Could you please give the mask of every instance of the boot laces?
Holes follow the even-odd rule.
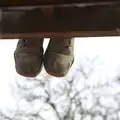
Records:
[[[65,47],[70,47],[71,43],[71,39],[67,38],[68,39],[64,39],[64,43]]]
[[[32,40],[23,40],[22,42],[25,47],[34,46],[37,44],[36,41]]]
[[[18,44],[19,44],[20,51],[24,51],[28,53],[35,53],[32,51],[36,50],[36,48],[37,46],[35,45],[39,45],[38,42],[37,42],[33,40],[27,40],[21,39]]]

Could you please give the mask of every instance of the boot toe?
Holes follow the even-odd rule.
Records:
[[[73,56],[69,56],[62,54],[64,55],[60,54],[57,54],[53,53],[55,54],[50,54],[49,58],[48,55],[44,61],[44,65],[45,69],[47,72],[49,74],[56,77],[63,77],[67,74],[73,63]]]
[[[34,77],[38,75],[41,70],[42,66],[42,61],[37,58],[39,57],[32,57],[34,58],[30,57],[26,56],[27,57],[23,56],[25,57],[17,58],[15,60],[16,64],[14,65],[16,65],[16,69],[17,73],[23,76],[32,77]]]

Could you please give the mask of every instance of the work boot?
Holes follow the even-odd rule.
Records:
[[[14,57],[15,61],[16,72],[21,75],[27,77],[36,77],[38,75],[42,68],[43,56],[43,39],[36,40],[34,39],[29,39],[23,40],[25,39],[20,39],[18,42],[16,49],[14,53]]]
[[[44,65],[45,69],[47,72],[49,74],[56,77],[62,77],[66,75],[71,67],[73,63],[74,59],[74,42],[73,38],[61,37],[57,38],[56,36],[56,38],[52,38],[49,43],[48,46],[48,47],[45,53],[44,58]]]

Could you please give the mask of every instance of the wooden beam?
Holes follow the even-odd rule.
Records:
[[[45,18],[40,9],[28,10],[9,10],[5,9],[1,10],[0,15],[0,38],[14,38],[33,37],[42,37],[61,36],[75,36],[79,37],[84,36],[93,36],[118,36],[120,32],[120,8],[119,6],[115,7],[108,6],[102,7],[79,7],[73,6],[75,7],[59,7],[55,8],[55,16],[52,18]]]

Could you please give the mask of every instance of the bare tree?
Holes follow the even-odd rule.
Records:
[[[11,95],[13,99],[13,103],[15,104],[15,109],[9,107],[5,108],[0,108],[0,119],[3,120],[50,120],[48,119],[55,120],[120,120],[120,93],[119,95],[120,85],[116,82],[108,84],[103,84],[95,83],[98,85],[90,87],[92,86],[89,85],[90,80],[95,74],[96,68],[98,65],[99,57],[95,57],[94,59],[84,58],[82,62],[80,63],[76,69],[75,73],[72,73],[71,77],[58,78],[52,77],[47,75],[42,78],[35,78],[31,79],[27,78],[22,79],[24,78],[17,77],[10,85]]]

